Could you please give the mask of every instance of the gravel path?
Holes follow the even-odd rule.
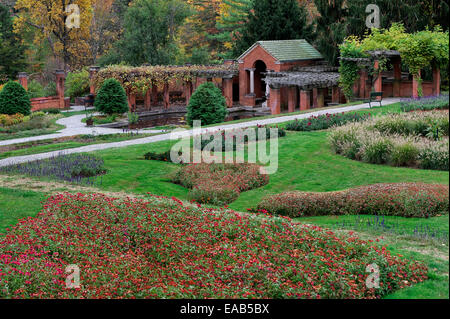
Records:
[[[333,114],[369,108],[369,104],[363,104],[337,108],[302,114],[278,117],[267,119],[257,119],[252,121],[233,124],[226,124],[203,129],[199,131],[188,130],[178,133],[174,136],[171,134],[164,134],[138,139],[119,142],[92,145],[60,151],[56,151],[45,153],[16,157],[7,158],[0,161],[0,167],[20,163],[36,160],[54,157],[60,154],[68,154],[90,152],[114,148],[119,148],[128,146],[152,143],[169,140],[172,138],[180,138],[209,132],[209,133],[221,130],[225,130],[241,128],[252,127],[259,125],[270,125],[277,124],[298,119],[302,119],[325,114]],[[54,138],[64,136],[71,136],[81,134],[92,134],[92,129],[85,128],[80,128],[79,124],[84,115],[61,119],[59,124],[67,125],[63,131],[71,135],[61,135],[62,133],[35,137],[34,140]],[[109,134],[122,132],[123,130],[102,128],[95,128],[98,134]],[[395,97],[390,99],[385,99],[382,104],[387,105],[397,103],[401,100]],[[34,138],[21,139],[19,140],[30,141]],[[20,143],[16,141],[10,144]],[[0,141],[0,145],[9,145],[7,144],[2,144]]]

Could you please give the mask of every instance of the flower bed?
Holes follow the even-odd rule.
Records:
[[[258,205],[258,209],[279,215],[288,216],[292,218],[307,216],[346,215],[375,215],[429,218],[438,215],[448,214],[449,206],[449,187],[445,185],[438,185],[406,183],[402,184],[380,184],[361,187],[340,192],[320,193],[289,192],[264,198]]]
[[[242,192],[261,187],[269,183],[269,176],[260,172],[261,167],[255,164],[210,164],[202,163],[200,164],[193,164],[184,166],[173,176],[172,181],[185,187],[191,189],[189,196],[191,200],[201,203],[216,205],[221,205],[228,204],[236,200]]]
[[[401,102],[401,107],[403,112],[408,112],[420,110],[422,111],[426,111],[440,109],[449,109],[449,95],[443,95],[436,97],[430,97],[415,99],[403,99]]]
[[[417,168],[449,171],[449,148],[448,129],[449,125],[448,112],[435,112],[422,114],[402,114],[392,115],[376,118],[360,123],[352,123],[342,127],[334,128],[329,137],[329,141],[334,152],[354,160],[358,160],[374,164],[388,164],[394,166],[404,166]]]
[[[93,184],[97,182],[97,176],[106,173],[103,160],[95,156],[84,154],[74,154],[70,155],[60,155],[52,158],[12,165],[5,167],[0,167],[0,173],[13,174],[20,174],[33,177],[44,177],[56,180],[60,180],[74,183],[89,184]]]
[[[361,241],[354,236],[343,237],[317,227],[294,224],[288,219],[266,217],[262,218],[232,212],[201,209],[183,205],[180,201],[154,197],[144,200],[117,200],[102,195],[62,194],[49,199],[38,217],[23,220],[0,240],[0,298],[196,298],[200,299],[213,298],[228,299],[233,298],[376,298],[427,279],[427,268],[422,264],[396,256],[370,242]],[[80,268],[81,287],[77,289],[66,289],[67,265],[76,265]],[[380,289],[367,288],[366,281],[370,273],[365,270],[373,263],[380,268]]]
[[[350,122],[357,122],[364,121],[371,117],[371,114],[345,113],[341,113],[339,114],[328,114],[317,116],[313,116],[307,119],[297,120],[290,122],[286,125],[286,129],[292,131],[310,131],[323,130],[328,129],[335,126],[341,126]]]

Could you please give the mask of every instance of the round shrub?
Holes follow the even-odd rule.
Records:
[[[113,79],[107,79],[103,84],[99,91],[95,100],[95,107],[98,111],[108,115],[117,114],[122,114],[128,111],[128,103],[126,93],[122,86],[117,80]]]
[[[31,112],[31,104],[29,96],[27,92],[18,82],[9,81],[0,93],[0,114],[6,114],[11,115],[18,114],[29,115]]]
[[[190,126],[193,126],[193,121],[200,120],[202,125],[207,125],[224,122],[225,119],[228,113],[226,105],[226,101],[220,90],[211,82],[207,82],[199,86],[199,87],[194,93],[191,98],[188,106],[187,121]]]

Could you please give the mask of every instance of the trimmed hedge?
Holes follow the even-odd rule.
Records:
[[[20,84],[16,82],[10,81],[4,87],[0,93],[0,114],[6,114],[11,115],[18,114],[29,115],[31,112],[31,102],[29,96],[27,92]]]
[[[129,110],[127,96],[125,91],[121,85],[117,80],[113,79],[109,79],[104,82],[97,95],[94,105],[97,111],[106,114],[110,115],[115,114],[123,114]]]
[[[225,98],[220,90],[210,81],[199,86],[192,96],[189,103],[187,113],[187,123],[191,126],[193,126],[193,121],[200,120],[202,126],[224,122],[228,113]]]
[[[266,197],[258,205],[257,209],[274,214],[286,216],[293,218],[308,216],[351,215],[377,215],[427,218],[439,215],[448,214],[449,206],[449,186],[414,183],[401,183],[399,184],[379,184],[361,187],[340,192],[318,193],[289,192]]]

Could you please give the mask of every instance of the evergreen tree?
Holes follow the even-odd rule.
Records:
[[[0,79],[7,79],[5,78],[15,79],[19,71],[24,71],[27,65],[24,58],[25,47],[21,44],[21,40],[13,31],[13,22],[11,16],[10,11],[7,7],[0,4]]]
[[[299,5],[297,0],[254,0],[253,5],[253,9],[248,16],[248,20],[243,27],[242,34],[238,36],[233,49],[234,56],[238,56],[241,54],[257,41],[266,40],[278,40],[305,39],[312,42],[314,36],[312,26],[307,23],[307,14],[305,8]]]
[[[331,2],[328,0],[313,0],[319,14],[315,19],[316,31],[316,38],[317,36],[316,44],[319,50],[331,65],[338,65],[339,51],[338,46],[343,43],[344,40],[347,35],[347,20],[348,12],[346,8],[346,0],[336,0]]]

